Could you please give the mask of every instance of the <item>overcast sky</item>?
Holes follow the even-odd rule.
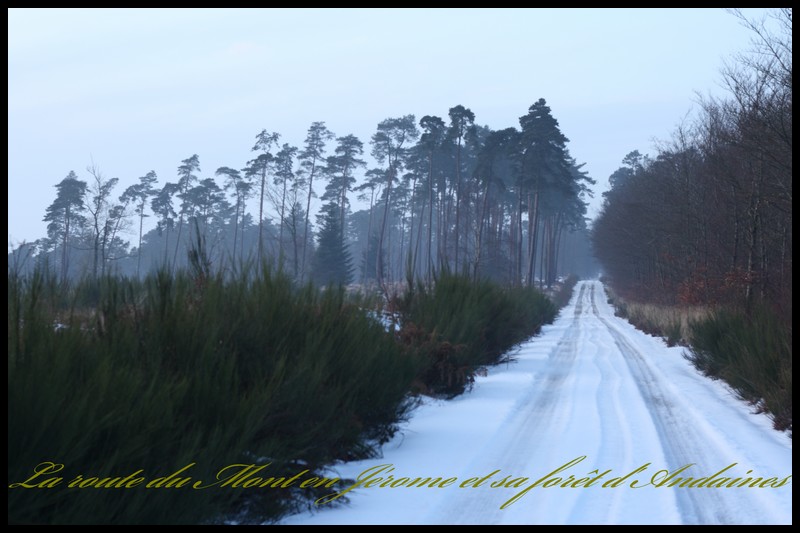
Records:
[[[337,135],[356,134],[366,145],[379,120],[411,113],[446,117],[449,108],[461,104],[473,110],[477,123],[497,129],[518,125],[518,119],[539,98],[545,97],[569,142],[570,151],[602,188],[625,154],[634,149],[649,153],[655,138],[665,138],[697,102],[696,92],[721,94],[719,71],[726,57],[747,48],[751,36],[732,15],[718,9],[663,10],[659,9],[399,10],[391,9],[133,10],[8,10],[8,241],[30,241],[47,234],[43,214],[56,195],[53,186],[74,169],[83,180],[91,160],[108,176],[121,178],[116,195],[150,170],[156,170],[160,184],[174,180],[180,160],[199,153],[203,178],[221,166],[244,167],[256,134],[262,129],[280,132],[282,142],[300,145],[311,121],[324,121]],[[752,8],[744,13],[757,17],[763,12]]]

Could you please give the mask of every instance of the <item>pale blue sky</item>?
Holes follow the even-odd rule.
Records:
[[[311,121],[322,120],[338,135],[353,133],[367,144],[379,120],[407,114],[446,116],[449,108],[461,104],[472,109],[478,123],[496,129],[518,125],[518,119],[537,98],[545,97],[567,138],[572,155],[597,179],[600,191],[625,154],[634,149],[651,151],[653,138],[665,138],[697,102],[696,92],[720,94],[719,72],[725,58],[747,48],[751,36],[732,15],[717,9],[668,10],[646,9],[413,10],[409,9],[113,10],[10,9],[8,21],[8,149],[9,241],[33,240],[46,234],[43,213],[55,197],[54,185],[74,169],[83,180],[91,159],[109,176],[122,180],[117,194],[149,170],[157,171],[160,182],[174,181],[180,160],[199,153],[204,178],[221,166],[242,167],[249,158],[254,136],[263,128],[283,134],[280,141],[300,145]],[[763,10],[744,10],[749,16],[760,16]]]

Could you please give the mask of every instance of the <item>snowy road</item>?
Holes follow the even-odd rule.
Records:
[[[321,505],[315,513],[289,517],[286,524],[507,524],[666,523],[689,524],[790,524],[792,519],[791,439],[772,430],[766,416],[753,414],[723,386],[700,376],[681,355],[682,348],[667,348],[661,340],[645,335],[614,315],[600,282],[582,282],[555,323],[518,349],[513,363],[491,368],[488,377],[478,379],[473,391],[449,402],[428,400],[385,448],[382,458],[340,465],[335,473],[344,478],[361,479],[363,485],[349,492],[347,506]],[[398,478],[457,478],[444,486],[426,487],[383,484],[389,475]],[[666,486],[677,479],[689,477],[712,486]],[[365,488],[369,474],[385,479]],[[667,473],[691,465],[667,480]],[[342,481],[332,493],[349,487]],[[727,468],[713,479],[701,480]]]

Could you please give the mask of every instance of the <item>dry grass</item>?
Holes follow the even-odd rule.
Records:
[[[712,312],[712,308],[708,306],[667,306],[626,301],[615,295],[611,290],[607,288],[609,300],[616,309],[616,314],[627,319],[637,328],[649,334],[663,337],[669,346],[681,345],[689,346],[692,340],[691,325],[710,316]]]

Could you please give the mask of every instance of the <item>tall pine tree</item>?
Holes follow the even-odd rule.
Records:
[[[48,223],[47,229],[49,238],[55,243],[61,240],[61,281],[66,281],[68,275],[70,238],[80,227],[84,220],[82,213],[85,208],[85,198],[87,191],[87,183],[78,179],[77,175],[72,170],[68,175],[54,187],[58,190],[56,200],[47,208],[44,221]]]
[[[150,171],[144,176],[140,177],[138,183],[128,187],[120,197],[120,201],[124,203],[133,202],[135,212],[139,218],[139,224],[137,254],[137,266],[136,270],[137,278],[140,274],[141,259],[142,251],[143,221],[146,216],[145,209],[147,202],[155,193],[154,185],[158,179],[155,171]]]
[[[298,156],[300,163],[303,180],[308,184],[308,191],[305,212],[305,221],[303,231],[303,246],[301,270],[301,279],[306,275],[306,264],[310,209],[311,209],[311,199],[314,194],[313,187],[314,178],[321,172],[326,142],[334,138],[334,134],[326,127],[324,122],[313,122],[309,128],[303,149]]]

